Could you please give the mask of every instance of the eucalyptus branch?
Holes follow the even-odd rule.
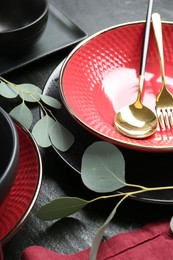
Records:
[[[19,95],[22,101],[19,105],[16,106],[9,112],[11,116],[21,123],[23,125],[29,129],[32,126],[32,133],[39,146],[44,147],[44,148],[53,145],[58,149],[64,151],[69,148],[72,144],[74,139],[70,133],[65,128],[61,126],[52,112],[47,106],[57,109],[61,108],[61,103],[56,99],[52,97],[42,93],[40,88],[33,84],[27,83],[19,84],[15,84],[7,80],[0,76],[0,83],[2,87],[0,90],[0,94],[6,98],[11,98],[9,99],[15,98]],[[36,123],[33,127],[33,119],[32,112],[25,102],[36,102],[39,106],[42,111],[44,116],[36,122]],[[64,139],[58,141],[57,135],[60,134],[59,136],[64,136]],[[62,141],[66,139],[64,135],[68,135],[68,141],[63,143]],[[14,88],[16,91],[11,90]]]
[[[24,93],[31,97],[32,99],[36,101],[44,112],[46,115],[47,113],[46,109],[47,111],[47,109],[41,102],[32,95],[32,93],[19,87],[18,85],[11,82],[7,80],[0,76],[0,80],[3,81],[16,89],[22,93]],[[24,103],[24,98],[22,98],[22,99]]]
[[[125,192],[107,195],[97,197],[87,202],[91,203],[95,202],[95,201],[107,199],[119,197],[123,197],[124,199],[121,199],[119,203],[118,201],[118,206],[125,198],[135,195],[146,192],[156,191],[167,190],[173,189],[173,186],[154,187],[150,187],[150,188],[138,185],[131,185],[133,188],[134,186],[141,189],[136,191]],[[140,188],[143,187],[143,189]],[[129,186],[128,184],[127,186]]]
[[[89,201],[88,202],[88,203],[92,203],[97,201],[100,200],[108,199],[113,198],[125,196],[127,195],[127,192],[123,192],[125,193],[119,193],[108,195],[100,196],[93,199]]]
[[[127,188],[128,187],[131,187],[141,189],[143,190],[148,189],[144,186],[136,184],[132,184],[126,183]]]
[[[17,89],[17,85],[7,80],[1,76],[0,75],[0,79],[1,81],[6,83]]]
[[[42,107],[41,105],[41,107],[45,113],[45,114],[50,114],[52,118],[56,121],[57,121],[56,117],[54,115],[51,110],[46,107],[45,108],[41,102]],[[45,110],[48,112],[48,113],[45,112]]]

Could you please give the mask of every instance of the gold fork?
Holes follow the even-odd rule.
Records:
[[[160,14],[156,13],[155,13],[153,14],[152,15],[152,21],[155,37],[159,55],[160,65],[161,69],[162,85],[161,89],[156,98],[156,112],[158,119],[159,125],[162,130],[173,128],[173,97],[166,87],[165,78],[164,61],[163,48],[162,29]]]

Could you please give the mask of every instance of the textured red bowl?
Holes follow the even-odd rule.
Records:
[[[145,139],[133,139],[121,135],[114,127],[114,119],[115,115],[122,107],[132,103],[136,100],[137,95],[139,70],[143,36],[144,32],[144,21],[118,25],[104,30],[85,40],[76,47],[68,56],[63,65],[60,76],[60,91],[62,100],[72,117],[83,127],[100,138],[118,145],[134,149],[149,151],[173,151],[173,130],[163,132],[158,129],[154,135]],[[143,103],[155,112],[155,98],[161,86],[161,75],[159,59],[152,26],[151,27],[151,34],[146,69],[145,80],[142,97]],[[167,87],[173,92],[173,24],[170,22],[163,22],[163,38],[165,62],[165,70]]]
[[[42,178],[42,164],[41,157],[38,146],[36,142],[33,138],[30,132],[26,128],[16,121],[15,122],[15,126],[18,134],[19,140],[19,160],[15,179],[8,195],[3,203],[0,207],[0,240],[2,245],[5,245],[18,231],[25,222],[36,201],[40,190]]]

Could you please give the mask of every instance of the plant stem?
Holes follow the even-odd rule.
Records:
[[[164,190],[173,189],[173,186],[165,186],[163,187],[150,187],[152,188],[142,187],[144,188],[136,191],[134,191],[121,193],[108,195],[100,196],[89,201],[89,203],[95,202],[95,201],[103,199],[107,199],[112,198],[125,196],[119,201],[121,201],[130,196],[131,196],[145,192],[153,191]],[[141,186],[136,185],[136,187],[140,187],[141,189]],[[118,203],[119,205],[119,202]]]

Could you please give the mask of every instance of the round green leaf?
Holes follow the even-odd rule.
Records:
[[[0,83],[0,95],[1,95],[6,98],[16,98],[18,96],[19,92],[19,91],[15,89],[17,88],[12,87],[4,82],[2,80]]]
[[[21,104],[15,107],[15,108],[11,110],[9,114],[18,121],[22,124],[27,128],[29,129],[30,128],[33,121],[33,117],[31,112],[24,102],[21,103]]]
[[[38,121],[37,122],[34,126],[32,130],[32,133],[39,146],[43,147],[47,147],[51,146],[51,142],[49,136],[49,132],[51,128],[55,123],[55,122],[50,116],[46,115],[43,118]]]
[[[40,93],[41,100],[46,104],[54,108],[59,109],[61,108],[61,103],[56,99],[50,96],[45,95],[41,94]]]
[[[123,156],[120,150],[114,145],[110,143],[102,141],[98,141],[90,145],[85,151],[82,158],[81,173],[82,180],[85,185],[90,189],[96,192],[111,192],[116,190],[125,186],[125,161]]]
[[[61,151],[66,151],[71,147],[74,142],[74,136],[70,133],[68,129],[67,129],[57,121],[56,122],[52,127],[49,132],[51,141],[54,146]]]
[[[42,91],[41,89],[34,85],[29,83],[24,83],[22,84],[18,84],[18,86],[21,90],[19,94],[23,100],[27,101],[28,102],[36,102],[40,100],[40,95]]]

